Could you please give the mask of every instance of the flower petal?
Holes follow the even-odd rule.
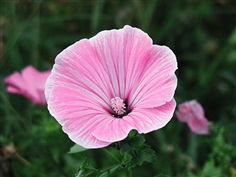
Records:
[[[134,127],[128,122],[124,119],[126,117],[120,118],[116,118],[111,116],[109,119],[104,119],[97,125],[93,131],[93,136],[102,141],[113,142],[119,141],[125,139],[128,135],[128,134]]]
[[[179,105],[178,106],[178,110],[176,112],[177,119],[182,122],[186,122],[190,119],[192,114],[191,113],[191,107],[189,103],[190,102],[185,102]]]
[[[7,92],[16,94],[23,95],[24,96],[30,100],[34,103],[38,103],[38,100],[26,91],[25,90],[21,90],[15,87],[11,86],[7,86],[6,91],[7,89]]]
[[[23,95],[34,102],[35,103],[39,102],[38,101],[37,93],[35,89],[31,87],[28,83],[18,72],[15,72],[5,78],[4,81],[5,84],[10,85],[7,87],[7,91],[11,93],[21,94]]]
[[[178,106],[178,110],[176,113],[176,115],[179,121],[184,122],[186,122],[191,130],[195,133],[200,134],[208,134],[210,133],[210,129],[208,120],[206,119],[204,114],[204,110],[200,104],[195,100],[190,100],[192,101],[186,101]]]
[[[21,94],[31,100],[32,102],[44,105],[46,102],[44,94],[43,95],[46,80],[50,73],[50,71],[40,72],[37,71],[34,67],[30,66],[27,66],[22,70],[21,74],[17,72],[15,72],[4,79],[4,82],[10,86],[7,87],[7,91],[11,93]]]
[[[188,124],[190,129],[194,132],[198,134],[209,134],[210,131],[209,124],[208,120],[206,118],[202,117],[201,119],[195,118],[189,119]]]
[[[15,87],[16,89],[23,90],[27,90],[28,84],[25,80],[18,72],[15,72],[5,78],[4,81],[4,83],[10,85],[11,87]]]
[[[98,102],[109,109],[110,99],[112,93],[111,86],[107,73],[104,70],[100,62],[97,57],[96,53],[91,45],[87,39],[84,39],[70,46],[60,53],[56,58],[55,63],[52,70],[52,74],[49,77],[46,84],[45,93],[47,100],[50,95],[51,89],[54,87],[59,85],[69,87],[80,90],[94,99],[94,101]]]
[[[176,60],[174,54],[169,48],[160,46],[153,46],[151,38],[147,34],[140,30],[126,25],[123,29],[117,30],[103,31],[88,40],[84,39],[68,47],[57,56],[51,74],[47,80],[45,92],[50,112],[62,126],[63,131],[75,142],[85,147],[92,148],[104,147],[113,142],[120,141],[127,137],[130,130],[135,129],[140,133],[146,133],[163,127],[172,117],[176,104],[173,98],[177,80],[174,73],[177,68]],[[126,104],[129,114],[121,118],[117,118],[111,115],[114,111],[110,103],[112,98],[120,98]]]
[[[106,146],[111,143],[101,141],[96,139],[92,134],[93,131],[100,122],[104,119],[108,119],[111,117],[107,111],[103,110],[100,105],[96,103],[84,93],[77,89],[70,88],[63,86],[54,87],[48,100],[48,108],[51,115],[55,117],[58,122],[63,126],[63,131],[68,134],[72,141],[84,147],[89,148],[97,148]]]
[[[173,114],[176,104],[174,99],[159,107],[155,108],[138,108],[134,110],[129,114],[128,115],[121,118],[117,118],[103,119],[96,127],[93,132],[93,135],[98,139],[102,141],[113,142],[119,141],[125,139],[130,131],[130,130],[135,129],[140,133],[147,133],[161,128],[167,124],[170,120],[173,115]]]
[[[32,87],[39,90],[44,90],[45,88],[45,83],[47,79],[47,78],[51,72],[52,71],[47,71],[41,72],[37,71],[34,67],[29,65],[30,66],[25,67],[22,71],[22,76],[28,83]]]
[[[18,88],[11,86],[7,86],[6,88],[7,92],[12,93],[18,94],[22,94],[22,93]]]
[[[190,107],[189,109],[191,109],[192,113],[196,116],[197,116],[198,119],[206,118],[204,117],[204,113],[205,115],[203,108],[200,104],[200,102],[199,104],[196,100],[192,100],[188,102]]]
[[[192,116],[188,119],[187,123],[192,131],[198,134],[209,134],[210,131],[209,124],[208,120],[205,118],[204,111],[201,105],[195,100],[192,100],[186,103],[189,103],[189,107],[191,115]]]
[[[130,101],[129,105],[131,110],[133,107],[146,108],[150,108],[157,107],[164,104],[164,103],[169,101],[173,98],[174,94],[177,84],[177,79],[174,73],[177,68],[177,63],[176,58],[173,52],[166,46],[162,46],[154,45],[151,50],[149,56],[146,66],[140,78],[140,82],[137,82],[132,91],[130,95]]]
[[[146,133],[159,129],[163,127],[169,122],[173,115],[175,109],[176,103],[174,99],[172,99],[172,100],[159,107],[151,108],[136,108],[127,116],[123,118],[128,122],[140,133]]]
[[[67,121],[62,128],[64,132],[68,134],[69,138],[77,144],[78,144],[86,148],[99,148],[107,146],[112,143],[99,140],[95,137],[92,134],[97,125],[102,119],[107,119],[103,116],[105,115],[93,114],[88,114],[82,119],[78,119],[74,120],[72,119]]]
[[[135,83],[137,82],[142,71],[145,66],[147,54],[150,49],[152,45],[152,41],[150,37],[145,33],[137,28],[133,28],[129,26],[126,26],[122,29],[118,30],[102,31],[92,38],[89,39],[96,50],[99,59],[106,72],[108,73],[109,79],[114,91],[112,97],[116,97],[117,96],[125,100],[126,100]]]

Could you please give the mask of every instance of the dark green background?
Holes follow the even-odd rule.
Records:
[[[32,65],[41,71],[51,69],[56,55],[69,45],[83,38],[90,38],[100,31],[107,29],[121,28],[126,24],[137,27],[148,33],[155,44],[169,46],[177,56],[178,64],[178,85],[175,97],[178,103],[195,98],[204,106],[206,118],[224,128],[224,142],[236,146],[236,34],[236,0],[182,0],[178,1],[170,0],[80,0],[52,0],[45,1],[27,0],[0,0],[0,130],[0,143],[1,147],[0,158],[4,158],[2,150],[8,143],[14,143],[20,156],[30,162],[29,167],[15,156],[9,157],[5,161],[1,160],[0,171],[3,164],[7,164],[8,176],[31,176],[48,177],[73,176],[86,155],[96,168],[104,168],[115,162],[102,150],[93,150],[78,154],[66,154],[73,144],[62,131],[54,119],[49,116],[47,109],[43,106],[34,105],[24,97],[7,93],[3,82],[3,78],[15,71],[19,71],[27,65]],[[193,135],[185,124],[178,122],[175,116],[169,124],[161,130],[145,135],[147,141],[157,153],[157,162],[153,164],[145,164],[134,169],[134,176],[151,176],[158,175],[180,177],[192,173],[201,175],[201,171],[213,149],[203,140],[207,137]],[[232,174],[228,167],[228,174],[219,172],[219,177]],[[189,160],[186,160],[186,156],[194,162],[194,167],[189,166]],[[125,176],[122,171],[113,176]],[[214,170],[219,169],[216,163]],[[236,168],[232,163],[232,169]],[[117,156],[121,155],[114,151]]]

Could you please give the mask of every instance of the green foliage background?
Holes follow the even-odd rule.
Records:
[[[41,71],[51,69],[56,55],[69,45],[83,38],[90,38],[100,31],[106,29],[121,28],[126,24],[137,27],[148,33],[155,44],[166,45],[172,49],[177,57],[179,69],[176,73],[178,77],[178,86],[175,97],[178,103],[195,98],[204,106],[206,117],[214,124],[211,136],[199,136],[192,133],[185,124],[179,123],[175,116],[167,126],[160,130],[145,135],[146,141],[157,154],[157,160],[152,163],[146,163],[133,169],[133,176],[147,177],[151,176],[162,177],[172,176],[179,177],[183,176],[222,177],[227,176],[236,177],[236,160],[235,156],[236,134],[236,0],[183,0],[177,1],[169,0],[66,0],[0,0],[0,134],[0,176],[5,177],[11,176],[22,177],[54,177],[74,176],[86,158],[96,169],[107,168],[117,163],[112,156],[122,160],[121,155],[119,151],[109,148],[85,151],[77,154],[67,154],[73,144],[63,132],[58,124],[48,113],[46,107],[33,104],[28,100],[21,96],[7,93],[3,82],[3,78],[15,71],[19,71],[27,65],[32,65]],[[4,148],[13,142],[18,154],[4,155]],[[129,175],[126,171],[121,169],[117,172],[107,175],[118,177]]]

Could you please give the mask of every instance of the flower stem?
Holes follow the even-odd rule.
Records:
[[[132,177],[132,172],[131,168],[128,168],[126,172],[126,177]]]
[[[120,164],[121,163],[119,159],[115,156],[113,155],[115,154],[113,154],[108,150],[106,148],[102,149],[108,154],[117,162]]]

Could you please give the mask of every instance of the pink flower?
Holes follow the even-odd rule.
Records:
[[[70,46],[64,50],[56,57],[52,72],[47,81],[45,92],[49,111],[62,126],[64,132],[67,133],[71,140],[80,145],[87,148],[97,148],[104,147],[112,143],[125,139],[130,131],[134,129],[141,133],[147,133],[161,128],[167,124],[173,115],[176,104],[173,98],[177,83],[177,79],[174,73],[177,68],[177,64],[175,55],[168,47],[164,46],[153,45],[151,39],[147,34],[140,30],[126,25],[123,29],[106,31],[102,31],[95,36],[89,39],[83,39]]]
[[[202,107],[196,100],[191,100],[193,101],[187,101],[183,103],[178,106],[178,110],[176,113],[176,115],[179,121],[184,122],[186,122],[190,128],[194,133],[201,134],[209,134],[210,130],[209,129],[209,123],[207,119],[206,119],[204,115],[204,111]]]
[[[22,70],[21,74],[17,72],[15,72],[5,78],[4,81],[8,86],[7,87],[7,91],[11,93],[20,94],[26,97],[32,101],[33,103],[42,104],[42,105],[46,104],[46,101],[44,93],[45,85],[46,80],[49,75],[51,71],[47,71],[41,72],[37,71],[33,66],[27,66]]]

